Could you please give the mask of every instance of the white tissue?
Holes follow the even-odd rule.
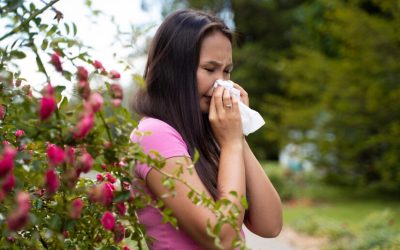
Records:
[[[220,79],[215,82],[214,87],[221,86],[228,90],[231,95],[236,97],[239,102],[239,109],[241,117],[243,132],[243,134],[247,136],[249,134],[254,132],[264,125],[265,123],[264,119],[262,117],[257,111],[253,110],[244,104],[240,99],[240,90],[239,90],[235,88],[233,82],[229,80],[225,81]]]

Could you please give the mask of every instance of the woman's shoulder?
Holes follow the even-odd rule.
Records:
[[[170,125],[162,120],[150,117],[145,117],[140,120],[138,125],[136,129],[134,129],[130,137],[132,142],[138,143],[147,151],[151,149],[155,150],[165,156],[172,156],[172,154],[179,152],[180,156],[184,151],[184,155],[188,155],[187,150],[187,146],[185,142],[179,132]]]
[[[139,136],[151,136],[151,135],[159,137],[160,136],[172,136],[181,137],[180,133],[170,125],[167,123],[159,119],[151,117],[143,117],[139,122],[137,128],[133,130],[131,137],[136,135]]]

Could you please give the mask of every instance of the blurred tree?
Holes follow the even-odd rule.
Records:
[[[300,24],[294,29],[293,36],[296,44],[293,48],[295,53],[292,58],[284,59],[279,63],[281,76],[285,78],[285,89],[288,97],[285,107],[282,111],[282,125],[285,130],[301,132],[299,139],[313,142],[318,146],[319,152],[315,159],[326,172],[329,180],[361,187],[369,186],[382,190],[400,192],[400,173],[399,169],[400,155],[400,143],[398,139],[400,134],[400,62],[400,5],[398,1],[359,0],[347,1],[334,1],[316,0],[303,5],[296,14]]]

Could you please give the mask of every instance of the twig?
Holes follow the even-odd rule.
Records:
[[[0,36],[0,41],[1,41],[10,36],[18,32],[21,28],[21,27],[25,27],[28,23],[36,17],[41,14],[60,0],[54,0],[50,2],[45,6],[42,9],[38,10],[35,12],[28,18],[19,25],[12,30],[1,37]]]

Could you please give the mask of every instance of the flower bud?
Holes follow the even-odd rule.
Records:
[[[84,204],[81,198],[78,198],[74,200],[71,205],[70,216],[72,219],[76,219],[80,218],[82,209],[83,209],[84,205]]]
[[[80,81],[87,81],[88,79],[88,71],[83,66],[79,66],[77,69],[77,76]]]
[[[17,231],[21,229],[25,226],[28,221],[28,214],[30,210],[31,206],[30,198],[28,193],[24,192],[19,192],[17,195],[16,199],[18,206],[18,208],[11,213],[7,218],[7,225],[8,229],[13,231]]]
[[[108,230],[112,231],[114,229],[115,225],[115,218],[111,212],[107,211],[102,215],[101,222],[103,226],[106,230]]]
[[[86,100],[89,98],[91,91],[91,89],[88,81],[84,80],[80,80],[78,83],[78,92],[81,97]]]
[[[84,152],[79,158],[78,166],[77,166],[80,171],[84,173],[85,173],[89,172],[92,168],[93,164],[93,159],[91,155],[87,152]]]
[[[64,162],[65,157],[65,153],[63,149],[53,144],[49,144],[47,148],[47,156],[49,161],[49,165],[51,166],[55,166],[60,164]]]
[[[4,106],[0,104],[0,120],[3,120],[5,115],[5,110]]]
[[[14,188],[15,184],[15,178],[13,174],[11,172],[6,178],[3,183],[2,188],[2,190],[6,193],[8,193]]]
[[[63,71],[60,58],[59,54],[56,52],[51,55],[51,62],[58,72],[62,72]]]
[[[55,171],[54,169],[50,169],[46,171],[45,176],[45,185],[47,190],[50,194],[54,194],[58,189],[60,185],[60,183],[58,175]]]
[[[115,183],[116,182],[116,178],[114,176],[113,177],[111,173],[106,173],[105,175],[107,179],[110,183]]]
[[[116,204],[116,210],[117,214],[121,215],[121,216],[125,215],[126,211],[127,210],[124,202],[120,202]]]
[[[84,114],[84,115],[75,128],[74,134],[74,138],[77,139],[81,139],[85,138],[92,128],[94,124],[94,117],[93,113],[86,113],[88,114]]]
[[[13,168],[14,166],[14,159],[16,155],[17,151],[11,146],[7,145],[5,145],[2,155],[0,155],[0,177],[6,176]]]
[[[54,97],[46,97],[46,96],[41,99],[40,104],[39,112],[40,118],[41,120],[45,120],[49,118],[54,111],[55,111],[57,107],[56,100]]]
[[[98,112],[101,108],[103,104],[103,99],[101,95],[98,93],[96,92],[92,94],[89,99],[89,102],[93,112]]]
[[[120,79],[121,76],[119,72],[115,70],[111,70],[110,73],[110,78],[113,79]]]
[[[120,242],[124,239],[125,235],[125,230],[124,226],[120,223],[117,223],[114,228],[113,231],[114,235],[114,239],[115,243],[119,243]]]
[[[113,99],[118,99],[122,100],[123,98],[123,90],[120,84],[114,83],[110,85],[111,95]]]
[[[26,134],[25,133],[23,130],[17,130],[15,133],[15,135],[17,139],[22,136]]]

